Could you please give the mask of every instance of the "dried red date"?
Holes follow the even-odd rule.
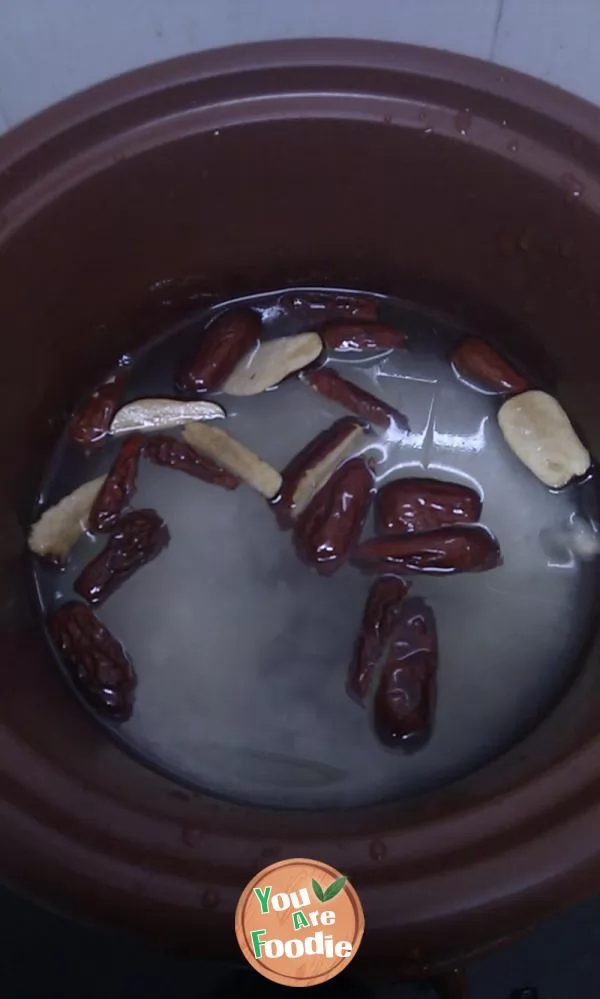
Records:
[[[122,646],[98,619],[90,608],[76,602],[70,602],[60,607],[49,621],[48,625],[51,636],[77,686],[95,708],[117,720],[125,720],[131,715],[136,678],[132,665]]]
[[[421,599],[409,599],[401,607],[398,620],[394,626],[380,682],[374,701],[374,723],[376,734],[385,745],[411,751],[420,748],[430,735],[435,705],[435,680],[437,668],[437,639],[434,615],[430,608]]]
[[[139,460],[145,446],[146,440],[142,434],[134,434],[123,443],[104,483],[93,504],[88,521],[89,528],[93,531],[104,532],[112,529],[129,503],[136,489]]]
[[[375,668],[382,655],[403,602],[409,590],[409,584],[401,578],[389,575],[378,578],[371,587],[365,606],[360,630],[355,643],[353,657],[348,669],[347,690],[352,698],[362,704],[367,696]]]
[[[338,323],[328,323],[319,331],[327,349],[346,352],[360,352],[365,350],[399,348],[405,344],[406,335],[397,329],[384,324],[361,324],[336,322]]]
[[[389,482],[378,491],[375,504],[376,523],[379,533],[398,533],[425,532],[459,523],[473,523],[480,519],[482,503],[478,493],[465,485],[425,478],[405,478]]]
[[[280,305],[284,310],[298,315],[310,321],[324,322],[345,319],[353,320],[357,322],[376,322],[378,318],[379,301],[374,298],[340,294],[335,292],[322,292],[290,293],[280,298]]]
[[[225,470],[209,458],[202,456],[189,445],[183,441],[168,435],[157,435],[147,440],[143,455],[155,464],[179,470],[206,482],[220,486],[228,490],[235,490],[240,483],[240,479]]]
[[[356,458],[344,464],[336,470],[324,487],[318,492],[296,522],[294,537],[296,550],[301,559],[316,569],[320,575],[329,576],[338,570],[345,562],[350,551],[359,538],[369,507],[373,486],[373,478],[370,468],[362,458]]]
[[[94,448],[101,444],[106,436],[113,418],[118,408],[124,383],[124,376],[121,372],[117,374],[98,388],[73,418],[69,427],[69,434],[72,440],[86,448]]]
[[[153,509],[133,510],[121,518],[120,522],[109,538],[103,551],[85,567],[75,582],[74,587],[77,593],[93,605],[99,604],[109,597],[116,589],[140,568],[155,558],[169,542],[169,532],[164,522]]]
[[[304,511],[314,496],[327,482],[338,466],[352,454],[356,452],[365,440],[365,429],[362,423],[351,417],[345,417],[337,421],[307,444],[291,461],[282,472],[282,486],[279,494],[272,503],[279,525],[283,528],[289,528],[297,517]]]
[[[356,415],[380,427],[387,428],[392,421],[402,430],[409,430],[407,418],[398,411],[353,383],[345,379],[330,367],[323,367],[306,371],[300,376],[302,380],[318,393],[349,410]]]
[[[531,387],[527,380],[517,373],[509,362],[484,340],[476,337],[470,337],[463,340],[459,345],[452,358],[452,362],[456,371],[459,376],[481,388],[500,393],[517,393],[522,392]]]
[[[487,571],[501,565],[500,549],[494,536],[483,527],[454,526],[422,534],[388,535],[368,540],[360,544],[353,560],[363,571],[384,573],[393,571],[438,574]]]
[[[203,333],[200,348],[192,360],[186,362],[177,375],[176,386],[179,391],[192,392],[199,395],[218,389],[240,361],[259,341],[261,330],[261,321],[259,315],[250,309],[235,309],[226,312],[216,318]]]

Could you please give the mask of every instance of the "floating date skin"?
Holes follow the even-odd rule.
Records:
[[[316,482],[322,478],[321,488],[337,467],[348,455],[344,453],[345,444],[352,445],[353,440],[365,432],[364,423],[351,417],[345,417],[338,420],[308,443],[288,464],[282,473],[282,485],[280,493],[273,502],[273,508],[280,527],[285,530],[293,525],[298,509],[297,498],[303,483],[309,480]],[[320,470],[331,461],[331,468],[328,476],[320,476]],[[340,454],[339,460],[334,460],[335,454]],[[318,490],[314,488],[313,495]]]
[[[164,522],[154,510],[147,509],[133,511],[123,516],[108,540],[105,549],[85,567],[74,584],[74,590],[90,604],[97,605],[105,600],[140,568],[155,558],[169,542],[169,532]]]
[[[409,584],[402,578],[390,575],[381,577],[374,582],[370,589],[365,606],[360,630],[356,640],[352,659],[348,668],[347,691],[354,701],[362,705],[367,697],[376,667],[382,655],[405,598],[409,590]]]
[[[189,392],[199,395],[218,389],[238,364],[260,340],[261,328],[261,319],[257,313],[249,309],[234,309],[226,312],[216,318],[207,328],[202,335],[201,345],[194,358],[183,365],[176,378],[176,387],[178,391]]]
[[[306,509],[299,517],[294,530],[294,543],[299,557],[321,575],[330,576],[342,566],[359,537],[369,508],[373,490],[373,475],[368,465],[361,457],[347,462],[337,469],[323,488],[319,490]]]
[[[54,643],[77,686],[92,706],[115,720],[125,720],[131,716],[136,679],[132,665],[122,646],[99,620],[91,609],[83,604],[73,601],[61,606],[49,620],[48,627]]]
[[[374,322],[378,321],[379,302],[373,298],[349,295],[326,291],[322,292],[290,293],[282,297],[279,304],[285,312],[295,314],[308,321],[317,322],[324,322],[347,319],[359,322]]]
[[[379,427],[386,428],[393,422],[402,430],[407,431],[409,427],[407,418],[398,411],[353,383],[346,380],[333,369],[328,366],[305,371],[300,377],[303,381],[320,394],[332,401],[339,404],[361,418]]]
[[[423,478],[404,478],[389,482],[378,491],[375,506],[376,527],[379,533],[397,533],[426,532],[460,523],[473,523],[479,521],[482,505],[481,498],[476,491],[462,484]]]
[[[88,521],[89,528],[93,531],[104,532],[111,530],[117,523],[136,491],[139,460],[145,446],[146,438],[141,434],[134,434],[123,443],[104,483],[92,507]]]
[[[220,486],[226,490],[235,490],[240,484],[240,479],[225,470],[209,458],[200,455],[187,443],[169,435],[157,435],[147,440],[143,454],[154,464],[179,470],[206,482]]]
[[[110,425],[119,405],[125,379],[123,373],[119,373],[99,387],[73,418],[69,427],[69,434],[72,440],[86,449],[92,449],[102,444],[109,431]]]
[[[420,749],[430,736],[433,722],[437,665],[437,639],[434,615],[431,609],[421,599],[409,599],[401,608],[392,632],[379,686],[374,699],[374,727],[379,740],[387,746],[410,752]]]
[[[480,526],[468,527],[460,525],[420,534],[388,535],[367,540],[359,545],[353,561],[362,571],[374,573],[404,572],[434,574],[450,574],[462,572],[480,572],[498,567],[502,561],[498,543],[492,534]]]
[[[470,337],[463,340],[459,345],[452,358],[452,362],[457,373],[461,377],[477,386],[489,391],[505,394],[521,393],[532,386],[516,371],[509,362],[484,340],[476,337]]]
[[[325,325],[319,332],[327,349],[345,352],[360,352],[368,350],[401,348],[405,343],[406,335],[400,331],[388,325],[376,323],[366,324],[332,322]]]

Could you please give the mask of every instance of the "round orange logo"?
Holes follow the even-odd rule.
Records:
[[[262,975],[280,984],[298,987],[317,985],[339,974],[355,956],[364,933],[364,915],[358,895],[344,875],[328,865],[314,860],[301,858],[281,861],[264,869],[252,879],[243,892],[236,908],[235,925],[237,940],[246,959]]]

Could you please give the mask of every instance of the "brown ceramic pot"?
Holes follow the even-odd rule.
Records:
[[[257,869],[282,856],[317,857],[348,873],[364,901],[367,928],[361,958],[374,957],[397,973],[442,965],[526,928],[543,913],[600,886],[600,672],[594,647],[566,696],[525,741],[469,778],[415,801],[345,812],[295,814],[242,807],[186,791],[127,756],[77,704],[52,663],[29,602],[24,542],[35,487],[65,411],[123,350],[140,343],[170,319],[215,297],[291,284],[331,284],[389,292],[446,310],[516,339],[533,354],[541,347],[562,398],[594,449],[600,450],[599,364],[600,110],[531,79],[450,54],[376,43],[323,41],[266,44],[188,57],[134,73],[77,96],[16,130],[0,141],[0,331],[2,350],[0,521],[0,670],[0,865],[3,878],[49,905],[213,954],[236,954],[232,915],[240,890]]]

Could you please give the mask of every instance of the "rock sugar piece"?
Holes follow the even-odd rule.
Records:
[[[296,522],[294,532],[294,544],[299,557],[321,575],[330,576],[345,563],[350,552],[358,540],[370,505],[374,484],[372,472],[365,460],[360,457],[346,462],[335,471],[329,480],[313,498]]]
[[[508,361],[484,340],[476,337],[468,337],[461,341],[452,358],[452,363],[457,374],[476,387],[493,392],[508,394],[523,392],[530,387],[526,379],[519,374]]]
[[[183,364],[176,377],[176,387],[178,391],[191,392],[200,395],[219,389],[238,364],[258,344],[261,333],[261,318],[252,309],[231,309],[216,317],[202,333],[200,345],[195,355]]]
[[[492,534],[483,527],[458,525],[421,534],[386,535],[364,541],[358,546],[353,561],[362,571],[377,573],[404,572],[440,575],[464,572],[482,572],[498,567],[502,562],[499,544]]]
[[[28,540],[30,550],[41,557],[57,564],[64,563],[73,547],[88,528],[89,518],[92,507],[107,477],[101,476],[80,486],[54,506],[45,511],[31,529]]]
[[[289,463],[283,471],[281,488],[275,500],[274,509],[279,525],[284,529],[291,527],[296,519],[307,507],[313,498],[325,485],[338,467],[348,458],[357,454],[367,446],[369,439],[364,423],[349,417],[345,417],[337,421],[309,442]]]
[[[398,619],[393,628],[379,686],[374,700],[373,713],[375,731],[381,742],[392,748],[397,747],[409,752],[420,749],[428,739],[432,731],[436,694],[436,677],[438,660],[437,635],[433,611],[422,599],[409,599],[401,606]]]
[[[70,602],[61,606],[48,621],[49,632],[64,663],[78,688],[93,707],[115,720],[125,720],[131,715],[136,679],[132,664],[122,646],[99,620],[90,608],[78,602]]]
[[[559,488],[587,472],[591,463],[590,455],[577,436],[565,412],[556,399],[542,391],[532,390],[505,401],[498,413],[498,421],[503,435],[510,448],[535,476],[548,487]]]
[[[347,690],[351,697],[360,704],[364,704],[377,666],[385,649],[403,602],[409,590],[409,584],[400,577],[389,575],[376,579],[370,589],[366,602],[360,629],[354,647],[353,656],[348,669]]]
[[[387,482],[377,493],[375,508],[377,531],[381,533],[401,533],[425,532],[460,523],[473,523],[479,520],[482,507],[481,497],[476,491],[462,484],[426,478],[408,477]]]
[[[183,433],[184,440],[199,454],[212,460],[228,472],[245,482],[268,499],[273,499],[281,490],[282,478],[279,472],[253,452],[236,440],[225,431],[219,428],[200,423],[193,423],[185,426]]]
[[[196,420],[204,421],[224,418],[225,412],[221,406],[213,402],[198,400],[187,401],[164,398],[143,398],[127,404],[117,412],[110,426],[110,432],[116,436],[134,431],[152,431],[177,427]]]
[[[222,386],[223,392],[236,396],[249,396],[259,394],[277,385],[290,375],[308,366],[318,358],[323,349],[323,342],[316,332],[307,332],[298,335],[278,338],[260,344],[239,362]]]

